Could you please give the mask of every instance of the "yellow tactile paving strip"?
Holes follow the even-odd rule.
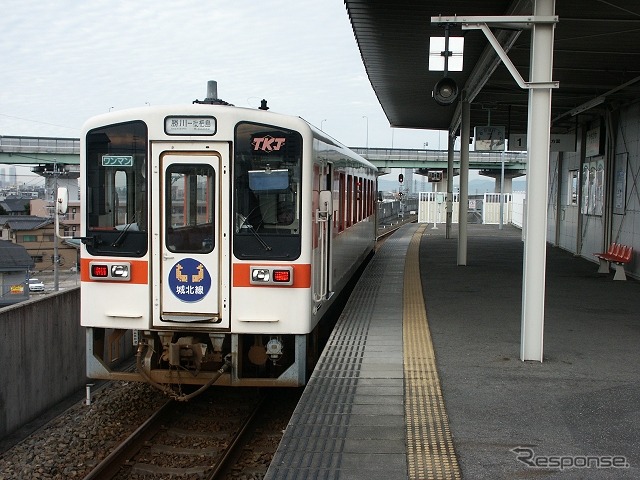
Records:
[[[405,411],[407,434],[407,452],[409,479],[462,479],[453,444],[435,362],[435,356],[425,310],[419,267],[419,247],[421,237],[427,225],[423,225],[415,232],[410,243],[405,262],[403,324],[405,395]]]

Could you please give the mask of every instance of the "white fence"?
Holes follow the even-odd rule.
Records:
[[[442,192],[419,192],[418,215],[418,223],[446,223],[446,194]],[[452,223],[458,223],[459,199],[459,193],[453,193],[453,210]]]
[[[525,192],[520,192],[503,194],[497,193],[485,193],[482,199],[470,199],[469,211],[478,213],[481,209],[482,224],[500,224],[501,196],[504,194],[502,208],[502,223],[507,224],[511,223],[522,228]],[[446,223],[446,192],[419,192],[418,223]],[[452,223],[459,223],[459,194],[454,192],[452,208],[453,212]]]
[[[519,228],[523,228],[524,222],[524,214],[525,210],[526,196],[525,192],[514,192],[512,195],[512,210],[511,223]]]
[[[507,194],[493,193],[485,193],[484,195],[482,211],[482,224],[500,224],[501,199],[501,195],[503,195],[502,213],[502,224],[508,224],[511,220],[511,207],[512,195],[508,193]]]

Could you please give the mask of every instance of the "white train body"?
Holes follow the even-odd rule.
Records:
[[[81,251],[81,324],[87,328],[87,375],[94,378],[144,380],[158,385],[177,384],[271,385],[302,386],[318,352],[315,344],[318,324],[332,303],[374,247],[376,167],[299,118],[225,105],[196,104],[178,107],[148,107],[106,114],[87,121],[81,139],[82,246]],[[127,348],[126,341],[138,345],[137,372],[120,372],[112,367]],[[228,371],[217,373],[226,363]]]

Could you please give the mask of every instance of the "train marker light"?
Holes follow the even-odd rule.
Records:
[[[274,282],[283,283],[289,283],[291,279],[291,271],[287,270],[274,270],[273,273],[273,278]]]
[[[109,271],[108,266],[103,264],[92,264],[91,266],[90,273],[92,278],[104,278],[108,277]]]

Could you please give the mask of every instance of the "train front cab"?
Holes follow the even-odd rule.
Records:
[[[308,368],[307,355],[315,355],[312,333],[329,295],[331,266],[329,242],[330,196],[311,190],[311,186],[330,185],[329,176],[320,177],[320,169],[304,164],[302,135],[294,130],[240,121],[234,128],[234,141],[188,141],[164,137],[148,142],[147,125],[140,120],[92,129],[87,133],[82,171],[86,184],[86,215],[82,269],[82,325],[87,327],[88,376],[95,378],[144,380],[160,384],[206,384],[230,361],[231,372],[216,379],[217,383],[239,385],[304,385]],[[134,344],[139,342],[138,374],[112,371],[114,348],[131,330]],[[308,141],[304,155],[312,155],[312,141]]]

